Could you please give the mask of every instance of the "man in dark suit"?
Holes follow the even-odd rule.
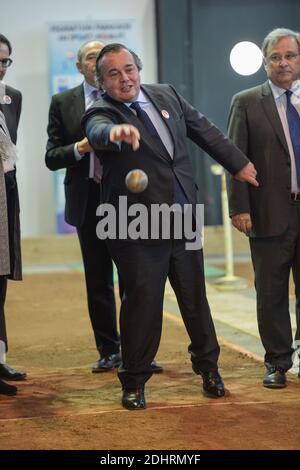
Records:
[[[95,160],[93,150],[83,133],[80,122],[85,110],[93,104],[99,93],[95,83],[95,67],[96,55],[105,46],[97,41],[91,41],[82,45],[78,52],[77,69],[84,77],[84,82],[79,86],[67,91],[53,96],[49,110],[48,138],[46,157],[46,165],[51,171],[66,167],[65,186],[66,205],[65,210],[65,218],[68,223],[76,228],[81,248],[84,265],[89,313],[97,347],[100,357],[98,361],[92,365],[92,372],[103,372],[112,370],[120,365],[120,344],[116,320],[116,310],[114,293],[112,260],[105,243],[96,237],[96,227],[97,223],[96,210],[100,201],[100,189],[101,169],[98,158]],[[162,367],[154,361],[152,367],[154,372],[162,372]],[[122,285],[119,292],[122,294]]]
[[[289,275],[292,268],[295,283],[297,328],[296,339],[299,340],[300,308],[300,160],[298,163],[300,136],[300,38],[297,32],[281,28],[271,31],[264,40],[262,49],[268,81],[254,88],[240,92],[233,98],[229,119],[229,135],[234,142],[248,157],[255,164],[258,174],[259,188],[243,185],[232,179],[229,190],[229,202],[233,225],[239,230],[249,236],[252,259],[255,275],[255,283],[257,294],[257,312],[259,332],[265,349],[265,364],[268,369],[263,381],[264,386],[270,388],[281,388],[286,386],[286,371],[292,366],[293,342],[289,310]],[[290,127],[295,125],[298,138],[297,150]],[[295,118],[294,125],[290,120],[290,110]]]
[[[254,167],[241,152],[226,139],[217,128],[210,123],[168,85],[140,85],[141,62],[137,55],[121,44],[111,44],[102,49],[97,58],[96,71],[99,85],[106,93],[86,113],[83,119],[83,126],[89,141],[101,159],[103,166],[103,202],[108,203],[116,210],[120,231],[129,228],[121,222],[126,216],[123,210],[119,211],[120,196],[127,197],[128,212],[135,210],[134,203],[140,203],[149,210],[156,204],[166,203],[170,207],[175,201],[181,208],[184,203],[196,204],[196,190],[186,146],[187,136],[209,153],[242,181],[246,180],[256,184]],[[125,292],[122,301],[120,323],[121,328],[122,362],[118,372],[123,389],[122,405],[128,409],[145,409],[144,384],[152,374],[150,366],[159,345],[161,332],[164,289],[167,276],[176,294],[180,308],[191,342],[189,349],[194,371],[203,377],[203,392],[208,396],[216,398],[224,395],[225,389],[217,366],[219,348],[205,292],[202,249],[185,250],[185,238],[153,239],[135,240],[123,234],[118,238],[110,237],[107,241],[111,254],[123,280]],[[137,168],[144,171],[148,176],[149,185],[140,193],[130,192],[125,185],[125,178],[129,171]]]
[[[22,380],[26,378],[26,373],[15,370],[6,363],[6,354],[8,347],[4,308],[6,296],[7,284],[7,279],[22,280],[21,263],[19,205],[18,190],[17,186],[15,165],[16,157],[15,147],[17,136],[17,130],[20,117],[22,98],[21,93],[17,90],[4,84],[2,81],[6,73],[7,69],[12,63],[10,56],[12,52],[12,48],[8,39],[0,33],[0,390],[0,394],[11,395],[15,395],[17,391],[16,387],[6,384],[1,379],[16,380]]]

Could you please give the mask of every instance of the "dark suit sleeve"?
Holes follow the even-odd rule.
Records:
[[[110,131],[117,123],[113,113],[107,112],[101,109],[101,113],[97,108],[90,108],[83,117],[82,122],[82,127],[88,139],[90,144],[95,151],[114,151],[118,152],[121,151],[121,145],[117,143],[113,143],[109,141]]]
[[[65,143],[64,130],[64,125],[60,103],[56,96],[53,96],[52,99],[49,112],[49,118],[47,130],[48,134],[48,139],[45,159],[46,165],[49,169],[54,171],[63,168],[69,168],[78,166],[80,161],[77,161],[74,154],[74,143],[66,145]]]
[[[175,90],[171,87],[177,96],[181,106],[183,113],[187,129],[187,136],[227,170],[234,175],[249,163],[249,161],[245,155],[212,123],[203,115],[192,106],[181,96],[177,94]]]
[[[247,155],[248,153],[248,131],[246,110],[246,106],[238,97],[234,97],[231,105],[228,122],[228,134],[230,138],[241,151]],[[248,184],[242,183],[229,176],[227,179],[227,183],[229,206],[229,212],[230,216],[236,215],[242,213],[250,213],[249,189]]]

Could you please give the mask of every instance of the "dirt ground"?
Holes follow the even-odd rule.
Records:
[[[0,449],[44,449],[151,450],[282,449],[299,449],[300,435],[299,427],[300,411],[299,393],[300,381],[296,376],[289,376],[289,386],[281,391],[264,389],[261,385],[264,367],[249,357],[223,346],[220,360],[221,372],[230,394],[218,400],[206,399],[201,392],[201,379],[192,373],[187,352],[188,339],[181,321],[175,314],[165,313],[163,336],[157,358],[165,368],[164,374],[153,376],[146,386],[147,409],[143,411],[126,411],[120,406],[121,391],[116,373],[92,374],[89,365],[98,358],[86,310],[86,301],[82,273],[71,273],[28,275],[22,283],[10,282],[7,305],[7,318],[10,346],[8,361],[13,366],[27,371],[29,379],[18,384],[19,394],[15,397],[0,396]]]

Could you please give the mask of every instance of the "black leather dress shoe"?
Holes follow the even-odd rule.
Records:
[[[20,381],[25,379],[27,375],[25,372],[18,371],[14,369],[7,364],[0,364],[0,378],[3,379],[16,381]]]
[[[12,396],[16,395],[17,391],[17,387],[16,387],[12,385],[7,384],[0,379],[0,394],[6,395],[8,396]]]
[[[163,367],[158,363],[154,360],[153,360],[151,364],[151,369],[152,373],[162,373],[163,371]]]
[[[146,404],[144,394],[144,390],[140,388],[141,389],[134,389],[136,390],[128,389],[123,389],[122,403],[123,407],[129,410],[135,410],[144,409],[146,408]]]
[[[284,369],[277,367],[273,366],[268,368],[265,376],[263,382],[263,386],[267,388],[282,388],[286,387],[286,375]]]
[[[221,397],[225,395],[225,389],[224,384],[220,375],[217,371],[211,371],[207,372],[201,372],[201,374],[203,381],[203,393],[206,397],[213,398],[217,398]]]
[[[94,373],[98,373],[105,372],[113,370],[118,367],[121,363],[121,357],[119,353],[118,354],[114,354],[100,358],[96,363],[92,364],[92,372]]]

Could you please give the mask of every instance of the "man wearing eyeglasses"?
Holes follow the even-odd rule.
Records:
[[[26,378],[26,373],[17,371],[6,364],[6,354],[8,346],[4,312],[7,284],[7,279],[22,280],[21,265],[20,234],[19,211],[19,204],[15,165],[16,159],[16,152],[15,147],[17,136],[17,131],[21,110],[22,97],[19,91],[9,86],[5,85],[2,81],[6,73],[7,69],[12,63],[10,56],[12,52],[11,44],[6,37],[0,34],[0,394],[9,395],[16,395],[17,388],[2,381],[2,379],[13,380],[22,380]]]
[[[299,349],[300,329],[300,91],[300,36],[298,32],[281,28],[270,32],[263,41],[262,48],[264,64],[268,79],[265,83],[249,90],[243,91],[234,96],[229,114],[229,136],[254,164],[257,170],[259,186],[242,185],[232,179],[229,186],[229,197],[230,213],[233,225],[240,231],[249,236],[252,259],[255,275],[255,285],[257,293],[257,312],[259,332],[265,351],[265,363],[267,371],[262,384],[268,388],[282,388],[286,386],[286,372],[293,364],[294,349],[289,308],[289,276],[292,269],[295,284],[297,329],[295,337],[295,344]]]

